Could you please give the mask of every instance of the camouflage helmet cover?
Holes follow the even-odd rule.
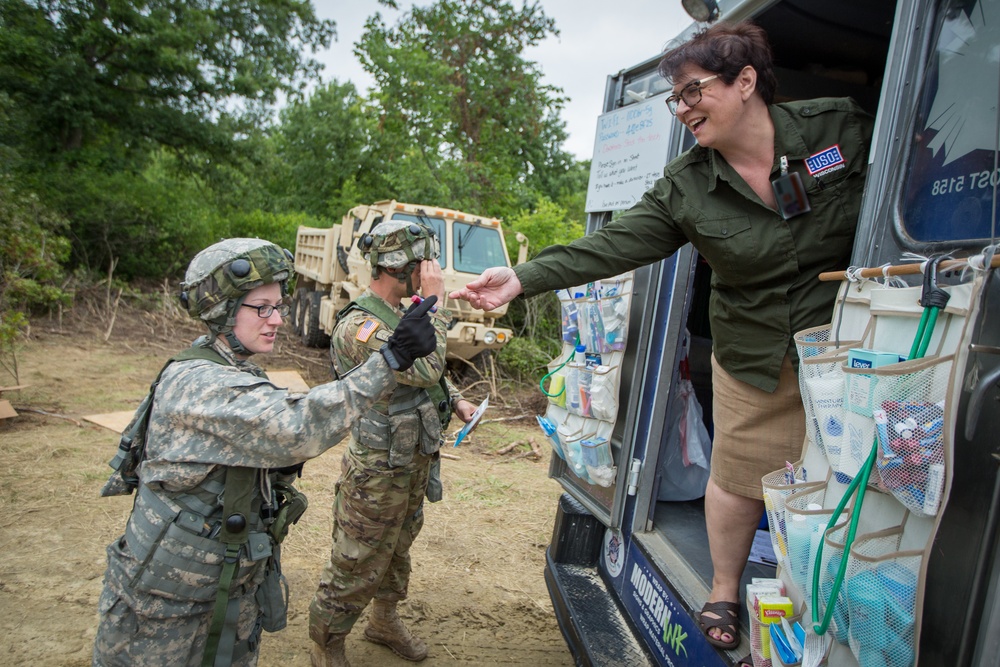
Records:
[[[440,254],[438,239],[435,233],[426,225],[406,221],[390,220],[379,224],[368,234],[359,238],[359,247],[372,266],[373,272],[377,266],[399,270],[412,262],[439,258]]]
[[[181,285],[182,289],[181,300],[191,317],[211,322],[223,318],[228,319],[236,301],[248,292],[259,286],[276,282],[281,283],[283,294],[287,292],[287,282],[292,270],[292,258],[289,252],[267,241],[247,238],[234,238],[221,241],[201,251],[192,259]]]

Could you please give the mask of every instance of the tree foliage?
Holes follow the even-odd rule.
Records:
[[[302,56],[306,47],[329,46],[334,26],[317,18],[310,2],[303,0],[90,0],[2,0],[0,7],[0,86],[33,121],[31,135],[24,137],[37,154],[56,158],[73,151],[97,151],[97,160],[140,154],[151,147],[167,146],[180,150],[198,150],[217,158],[226,158],[236,147],[240,133],[253,128],[275,100],[278,91],[295,93],[304,76],[315,73],[318,64]],[[115,168],[124,164],[116,161],[104,166]]]
[[[309,0],[0,0],[0,102],[10,119],[0,131],[0,149],[10,151],[12,169],[48,206],[69,220],[74,264],[98,270],[122,256],[121,271],[127,276],[154,276],[175,267],[176,258],[215,230],[228,205],[218,201],[230,193],[234,202],[257,177],[251,174],[265,153],[257,139],[280,92],[295,96],[320,67],[306,52],[329,44],[335,26],[317,18]]]
[[[525,49],[558,32],[552,19],[545,15],[539,2],[525,3],[519,8],[503,0],[441,0],[427,7],[415,7],[390,28],[378,13],[369,19],[355,52],[376,83],[371,100],[380,125],[374,143],[384,160],[388,181],[397,196],[502,216],[529,205],[545,187],[548,175],[569,168],[570,157],[561,147],[566,135],[559,113],[564,103],[561,89],[544,84],[539,66],[523,57]]]
[[[9,175],[0,175],[0,364],[9,369],[16,379],[16,363],[7,364],[13,358],[13,347],[18,335],[27,322],[27,314],[30,309],[68,301],[68,296],[61,286],[63,275],[62,263],[68,258],[69,242],[59,234],[66,222],[44,206],[36,196],[24,193],[16,187]]]
[[[328,226],[357,204],[392,198],[505,218],[511,244],[517,231],[528,235],[531,252],[581,235],[588,166],[564,152],[563,91],[543,82],[540,66],[526,58],[525,50],[559,33],[538,2],[442,0],[399,14],[396,0],[377,0],[400,17],[390,25],[377,13],[369,19],[355,51],[376,84],[364,93],[335,79],[307,93],[306,84],[318,78],[318,64],[307,54],[330,44],[335,25],[318,19],[309,0],[0,0],[0,180],[0,316],[12,336],[27,309],[67,298],[59,288],[64,270],[104,277],[113,266],[117,278],[178,276],[193,253],[224,236],[259,236],[291,248],[298,225]],[[556,324],[543,298],[511,307],[507,322],[519,332],[547,337]],[[546,351],[543,344],[523,347],[520,372],[530,372]],[[275,119],[277,101],[287,102]]]
[[[357,191],[377,193],[385,189],[380,162],[370,149],[370,140],[377,126],[352,82],[340,84],[335,80],[313,92],[309,98],[292,104],[282,111],[280,125],[274,139],[275,157],[282,170],[272,188],[280,194],[279,208],[298,210],[317,216],[330,216],[336,219],[359,201],[355,199]]]

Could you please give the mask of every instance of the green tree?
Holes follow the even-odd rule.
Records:
[[[330,44],[334,24],[318,19],[309,0],[0,0],[0,105],[10,121],[0,124],[0,152],[11,152],[10,168],[47,206],[69,219],[74,264],[102,271],[119,257],[123,275],[163,275],[178,255],[215,232],[231,209],[250,210],[266,205],[250,173],[268,155],[259,133],[268,121],[279,92],[295,98],[321,66],[305,54]]]
[[[27,322],[27,314],[30,309],[50,306],[59,302],[68,302],[68,296],[60,286],[63,275],[61,263],[68,257],[69,242],[59,234],[65,228],[65,221],[41,204],[34,194],[24,192],[15,186],[9,175],[0,174],[0,364],[17,380],[15,345],[18,335]]]
[[[91,148],[104,154],[144,152],[150,145],[199,150],[215,157],[227,157],[241,133],[250,130],[269,114],[278,92],[297,94],[305,78],[317,72],[319,64],[303,56],[308,47],[327,47],[333,35],[333,23],[319,20],[309,0],[88,0],[0,0],[0,89],[6,92],[32,121],[32,134],[25,138],[39,154],[54,155]]]
[[[528,300],[516,300],[510,304],[504,321],[516,331],[516,338],[499,354],[498,361],[504,370],[520,379],[535,377],[537,373],[560,349],[560,322],[559,301],[551,294]],[[513,258],[516,252],[514,237],[518,231],[529,239],[528,255],[532,257],[549,245],[568,243],[584,234],[584,226],[580,221],[573,219],[565,208],[545,197],[540,197],[533,208],[521,210],[506,222],[508,251]]]
[[[380,200],[386,187],[382,179],[382,166],[369,147],[370,139],[376,128],[375,120],[364,107],[364,102],[351,82],[340,84],[335,80],[315,91],[308,99],[290,105],[282,111],[274,142],[276,158],[283,167],[278,181],[271,185],[279,194],[281,209],[302,211],[315,216],[330,216],[337,219],[349,208],[362,200]],[[349,202],[342,201],[345,193],[352,198]]]
[[[537,1],[517,8],[503,0],[439,0],[428,8],[414,7],[390,29],[378,13],[370,18],[354,51],[375,81],[372,102],[380,125],[373,141],[384,166],[391,196],[504,216],[532,204],[538,192],[544,192],[548,174],[565,171],[572,161],[561,147],[566,135],[559,113],[564,103],[561,89],[543,84],[538,64],[524,58],[524,50],[558,32]]]

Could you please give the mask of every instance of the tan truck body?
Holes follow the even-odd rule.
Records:
[[[328,228],[299,227],[297,234],[295,256],[296,286],[293,323],[304,343],[311,346],[327,346],[339,311],[366,289],[371,281],[371,272],[357,245],[357,239],[383,220],[417,221],[432,227],[438,234],[442,249],[441,260],[446,293],[466,284],[489,266],[510,265],[500,220],[443,208],[386,200],[351,208],[340,223]],[[445,307],[453,311],[455,318],[448,334],[448,357],[468,360],[485,350],[502,348],[514,334],[508,329],[496,327],[494,322],[506,312],[506,305],[490,313],[477,310],[466,303],[445,298]],[[522,248],[521,257],[526,251],[526,241],[518,235]]]

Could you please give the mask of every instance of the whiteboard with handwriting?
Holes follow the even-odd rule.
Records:
[[[674,119],[665,104],[666,93],[635,104],[601,115],[598,119],[594,150],[585,207],[586,212],[619,210],[629,208],[661,177],[667,160],[669,136]]]

